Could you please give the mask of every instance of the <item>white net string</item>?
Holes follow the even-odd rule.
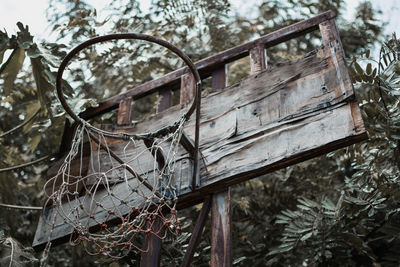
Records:
[[[106,132],[93,127],[85,122],[78,126],[73,137],[71,148],[56,175],[48,180],[45,186],[45,190],[47,197],[45,207],[51,206],[56,218],[47,222],[53,231],[56,221],[61,220],[74,228],[70,241],[73,245],[83,242],[89,242],[91,246],[84,246],[90,255],[104,254],[114,258],[121,258],[128,254],[131,249],[147,252],[148,248],[141,247],[136,243],[140,235],[147,236],[152,234],[163,240],[169,232],[177,236],[180,232],[180,225],[176,212],[177,195],[180,183],[180,176],[175,173],[177,162],[181,160],[183,154],[180,142],[186,117],[182,117],[162,136],[157,136],[149,138],[120,132],[111,135]]]

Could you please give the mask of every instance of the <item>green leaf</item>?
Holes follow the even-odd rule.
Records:
[[[44,67],[42,62],[41,62],[40,58],[31,58],[31,62],[33,74],[36,83],[38,96],[42,106],[43,107],[47,110],[51,112],[51,100],[46,97],[46,95],[52,91],[53,91],[54,87],[48,80],[48,79],[45,75],[45,67]]]
[[[5,65],[2,73],[0,73],[4,78],[4,95],[7,96],[11,94],[13,85],[18,74],[22,67],[25,57],[25,53],[24,49],[16,48],[10,56],[10,58],[4,63]]]
[[[366,72],[369,76],[372,72],[372,64],[370,63],[368,63],[366,68]]]
[[[393,96],[397,96],[400,95],[400,90],[392,90],[388,93]]]
[[[400,135],[391,135],[391,138],[398,140],[400,140]]]
[[[372,217],[375,213],[375,209],[373,208],[371,208],[368,213],[368,217]]]
[[[355,69],[358,73],[362,75],[364,72],[360,65],[356,62],[354,62]]]
[[[360,205],[368,205],[368,202],[364,200],[355,198],[354,197],[346,196],[346,201],[348,201],[355,204]]]
[[[245,256],[241,256],[243,257],[238,258],[233,261],[233,265],[237,264],[243,261],[248,257]]]
[[[5,51],[8,49],[8,45],[7,47],[8,42],[4,42],[4,40],[2,40],[3,36],[1,34],[2,32],[0,31],[0,65],[3,61],[3,59]]]
[[[385,53],[382,57],[387,68],[388,64],[388,63]]]
[[[299,201],[297,202],[299,202],[307,206],[312,207],[314,208],[319,207],[318,203],[315,202],[306,198],[301,198],[297,200]]]
[[[369,58],[370,56],[370,49],[367,49],[366,54],[366,58]]]
[[[30,148],[30,151],[33,152],[34,152],[34,151],[37,147],[41,140],[42,135],[41,134],[37,134],[33,136],[30,136],[28,139],[28,140]]]
[[[19,47],[26,50],[27,49],[33,44],[33,36],[30,34],[28,25],[25,28],[21,22],[18,22],[17,25],[20,31],[19,33],[18,31],[17,41],[19,45]]]
[[[34,101],[34,102],[28,105],[27,105],[26,109],[26,113],[25,120],[27,120],[41,108],[41,106],[40,102],[36,101]],[[34,122],[34,119],[33,121],[26,124],[23,128],[23,132],[24,134],[28,133],[31,129]]]
[[[374,68],[371,76],[374,77],[376,77],[377,72],[377,68]]]
[[[312,231],[308,233],[300,238],[301,241],[304,241],[308,239],[312,236],[313,232]]]

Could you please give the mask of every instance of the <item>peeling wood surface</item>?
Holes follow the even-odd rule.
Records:
[[[249,55],[249,50],[257,46],[263,45],[266,48],[273,46],[317,29],[320,23],[335,17],[334,13],[330,10],[319,15],[283,28],[254,40],[221,52],[217,54],[201,60],[195,63],[195,65],[203,79],[211,75],[214,70],[243,57]],[[81,117],[87,119],[103,114],[111,110],[116,108],[120,101],[127,98],[131,98],[135,99],[146,95],[156,91],[162,88],[171,88],[179,84],[182,75],[188,72],[187,68],[184,67],[157,79],[147,82],[127,91],[127,92],[115,96],[103,101],[97,108],[90,108],[80,114]]]
[[[226,89],[213,93],[202,99],[201,130],[200,147],[206,165],[201,168],[200,188],[193,192],[181,190],[178,203],[181,208],[193,205],[204,199],[204,195],[224,190],[229,186],[268,172],[305,160],[354,143],[366,138],[366,134],[347,71],[340,44],[334,41],[296,61],[283,63],[252,76]],[[159,113],[135,125],[106,127],[118,131],[140,132],[151,131],[173,122],[188,106],[181,104]],[[33,246],[37,247],[44,245],[47,226],[41,217]],[[60,240],[71,233],[69,226],[61,222],[54,228],[53,239]],[[189,137],[194,138],[194,118],[187,123],[185,130]],[[124,194],[125,184],[119,184],[113,189]],[[190,174],[186,179],[191,179]],[[98,216],[102,216],[100,211]]]

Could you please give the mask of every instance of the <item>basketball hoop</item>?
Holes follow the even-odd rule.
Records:
[[[190,59],[179,49],[165,40],[155,37],[137,33],[120,33],[93,38],[77,46],[65,57],[59,68],[56,83],[57,94],[64,109],[77,125],[72,141],[71,148],[56,175],[48,180],[45,186],[47,197],[45,206],[52,205],[54,211],[52,219],[47,222],[53,227],[58,215],[66,223],[72,226],[74,230],[71,236],[71,243],[89,242],[93,245],[85,247],[90,255],[104,254],[114,258],[125,257],[131,249],[146,251],[135,243],[138,234],[147,236],[153,234],[163,240],[168,232],[176,235],[180,234],[180,224],[177,217],[176,207],[179,178],[175,173],[178,158],[181,154],[180,149],[188,147],[182,144],[183,127],[196,109],[195,138],[191,153],[193,157],[193,179],[195,179],[198,167],[200,101],[201,95],[201,81],[198,71]],[[171,124],[150,132],[136,133],[104,130],[94,126],[74,113],[64,97],[61,84],[63,72],[71,59],[84,48],[97,43],[119,39],[133,39],[146,41],[160,45],[170,50],[183,60],[195,80],[195,98],[191,104],[176,121]],[[113,151],[111,143],[116,140],[124,146],[122,153]],[[85,147],[90,149],[89,163],[84,161]],[[155,230],[153,224],[156,220],[161,221],[162,226]],[[121,184],[125,185],[126,194],[121,194],[118,189]],[[117,222],[118,226],[111,227],[110,221]],[[72,162],[78,162],[78,166]]]

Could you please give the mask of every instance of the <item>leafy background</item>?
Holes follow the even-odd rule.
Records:
[[[28,26],[18,23],[16,36],[0,31],[0,154],[0,203],[24,206],[41,206],[43,202],[42,188],[45,181],[47,169],[60,154],[59,147],[63,131],[69,120],[56,98],[54,87],[55,74],[60,60],[72,46],[88,38],[107,32],[137,31],[165,38],[181,48],[195,61],[202,58],[330,9],[337,13],[337,22],[363,118],[369,135],[369,140],[232,187],[233,254],[235,266],[398,266],[400,262],[399,249],[400,216],[399,169],[400,112],[399,107],[400,43],[395,36],[383,36],[384,23],[376,19],[378,14],[369,1],[362,2],[351,20],[343,19],[344,0],[265,0],[259,4],[255,18],[245,17],[232,8],[228,0],[202,1],[184,0],[153,0],[148,11],[141,10],[137,0],[112,0],[105,8],[109,15],[104,19],[99,19],[96,10],[83,0],[50,0],[46,16],[58,36],[56,44],[37,39],[31,35]],[[180,62],[164,49],[144,43],[115,42],[85,50],[70,66],[64,86],[67,97],[76,112],[95,105],[102,99],[169,72],[181,66]],[[0,208],[0,265],[23,266],[38,265],[41,255],[32,251],[31,246],[39,214],[37,210]],[[49,265],[66,266],[139,266],[140,254],[132,253],[123,260],[117,261],[102,257],[93,258],[86,255],[80,247],[71,247],[66,244],[51,249],[48,261]],[[177,266],[182,260],[201,205],[181,211],[183,235],[164,241],[162,249],[161,266]],[[320,45],[320,35],[316,32],[268,49],[268,64],[273,65],[279,62],[297,58]],[[208,222],[192,266],[208,266],[210,254],[210,226]],[[135,121],[155,111],[156,94],[135,103],[133,113]],[[247,76],[249,72],[248,58],[229,64],[229,84]],[[115,123],[115,117],[110,114],[96,120]],[[372,51],[380,51],[379,55],[374,57]]]

